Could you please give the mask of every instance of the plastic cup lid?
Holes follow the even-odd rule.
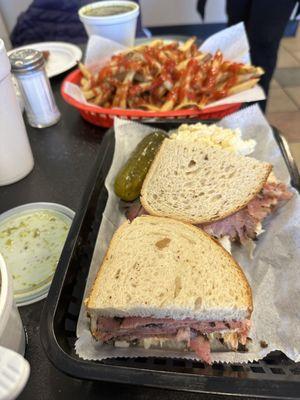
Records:
[[[16,399],[21,392],[25,386],[28,380],[30,373],[30,367],[28,362],[19,354],[9,349],[0,346],[0,377],[1,375],[0,384],[0,398],[7,400],[12,400]]]
[[[74,216],[74,212],[65,206],[53,203],[32,203],[17,207],[12,209],[0,215],[0,251],[13,278],[14,292],[14,298],[18,306],[31,304],[40,300],[47,296],[56,268],[59,259]]]

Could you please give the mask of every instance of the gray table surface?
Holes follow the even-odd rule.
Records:
[[[90,125],[81,118],[78,112],[63,101],[59,93],[62,77],[51,79],[58,106],[62,114],[62,120],[55,126],[42,130],[26,127],[29,137],[35,161],[34,171],[22,180],[14,184],[0,188],[0,213],[16,206],[31,202],[41,201],[56,202],[69,207],[76,212],[79,206],[82,193],[99,151],[104,129]],[[190,400],[214,398],[219,400],[224,396],[201,395],[197,394],[145,388],[135,386],[83,381],[66,376],[55,368],[48,360],[40,343],[39,330],[39,322],[44,300],[37,303],[20,309],[23,322],[28,334],[28,344],[26,352],[26,356],[31,366],[31,373],[29,381],[19,400],[60,400],[71,399],[75,400],[84,399],[141,399]]]

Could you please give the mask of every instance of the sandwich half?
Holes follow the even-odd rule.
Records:
[[[261,232],[261,221],[274,210],[279,201],[290,199],[292,195],[287,189],[286,185],[275,180],[272,172],[272,165],[249,157],[242,156],[216,146],[208,146],[202,142],[183,140],[165,139],[146,177],[142,187],[140,200],[143,207],[139,212],[147,213],[151,215],[169,217],[199,226],[211,235],[218,239],[227,236],[230,240],[245,243],[250,239],[255,239],[257,234]]]
[[[90,294],[85,303],[90,320],[90,329],[95,339],[104,343],[122,347],[134,346],[171,348],[194,352],[196,356],[206,362],[211,363],[210,346],[212,341],[219,341],[234,351],[247,342],[252,306],[252,298],[251,289],[243,272],[239,266],[227,251],[202,230],[186,223],[167,218],[148,216],[140,216],[131,222],[127,221],[115,232]]]

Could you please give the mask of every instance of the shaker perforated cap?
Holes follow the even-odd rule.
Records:
[[[44,58],[42,52],[32,49],[20,49],[22,50],[17,50],[11,54],[10,53],[9,59],[11,64],[12,72],[15,73],[22,73],[34,70],[39,68],[44,65]]]

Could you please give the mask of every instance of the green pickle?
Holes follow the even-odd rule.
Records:
[[[132,201],[139,197],[144,179],[163,141],[168,136],[163,131],[155,131],[144,138],[137,146],[126,163],[121,169],[116,177],[114,187],[116,195],[125,201]]]

